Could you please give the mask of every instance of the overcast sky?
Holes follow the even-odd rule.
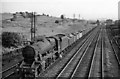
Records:
[[[73,14],[77,15],[76,16],[77,19],[80,13],[81,18],[88,19],[93,19],[106,18],[117,19],[118,17],[118,3],[120,0],[1,0],[2,2],[2,12],[17,12],[24,11],[22,12],[27,11],[34,11],[41,14],[43,13],[48,14],[50,15],[59,17],[62,13],[63,14],[67,17],[73,17]]]

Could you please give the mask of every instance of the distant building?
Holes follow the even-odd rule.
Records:
[[[111,25],[113,22],[113,20],[111,19],[107,19],[106,22],[107,25]]]
[[[118,18],[120,21],[120,0],[118,3]]]

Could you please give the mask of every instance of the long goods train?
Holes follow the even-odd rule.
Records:
[[[30,77],[35,78],[33,77],[38,77],[41,71],[43,71],[52,63],[57,59],[60,58],[62,58],[62,54],[63,54],[65,50],[78,40],[78,39],[82,37],[82,32],[80,31],[76,33],[67,34],[69,35],[59,34],[53,36],[47,37],[45,37],[39,38],[36,43],[31,44],[33,45],[28,45],[22,49],[22,55],[24,59],[18,66],[16,70],[17,72],[20,76],[20,77],[24,78],[28,78]],[[86,31],[85,33],[87,33]]]

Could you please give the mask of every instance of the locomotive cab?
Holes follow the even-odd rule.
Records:
[[[62,39],[55,35],[56,36],[51,36],[48,38],[54,38],[55,40],[55,45],[56,43],[55,48],[56,49],[54,49],[56,53],[55,52],[56,59],[60,57],[61,59],[62,57],[60,54],[60,53],[62,49],[61,50],[61,45]]]

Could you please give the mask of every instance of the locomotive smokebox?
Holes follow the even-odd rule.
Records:
[[[26,46],[24,49],[23,47],[22,54],[24,58],[24,61],[29,63],[33,61],[34,61],[35,52],[34,48],[33,48],[30,46]]]

